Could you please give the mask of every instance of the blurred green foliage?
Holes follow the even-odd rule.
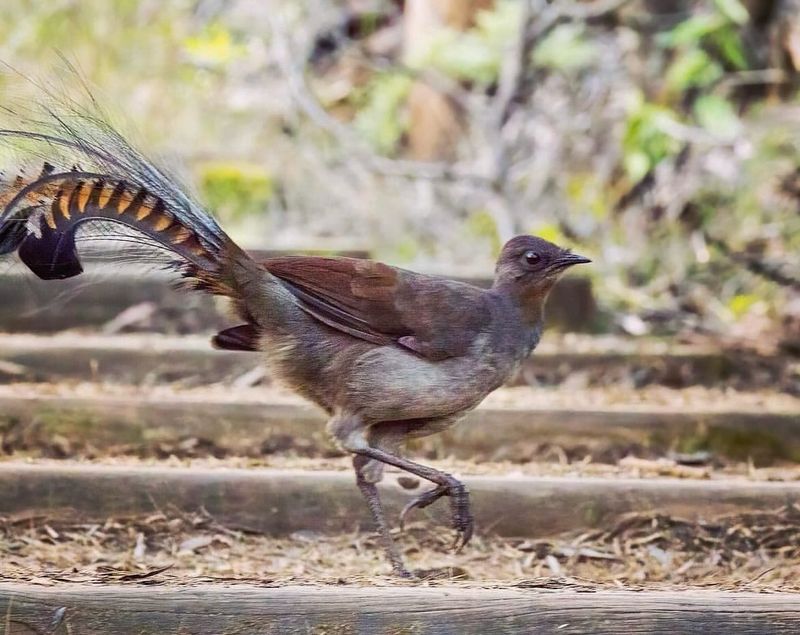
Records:
[[[720,65],[712,59],[710,55],[700,48],[692,48],[685,51],[681,51],[667,71],[665,79],[665,87],[672,95],[678,95],[691,88],[702,88],[710,85],[717,81],[724,74]]]
[[[681,143],[670,131],[679,123],[676,112],[667,107],[646,101],[640,92],[633,96],[629,105],[625,131],[622,142],[625,170],[631,181],[635,182],[641,179],[662,160],[677,153],[680,149]]]
[[[529,61],[533,82],[508,136],[533,139],[510,157],[514,179],[493,194],[508,200],[517,231],[532,231],[561,244],[585,241],[605,301],[618,309],[656,312],[675,307],[692,314],[706,311],[731,322],[757,314],[777,297],[775,286],[747,273],[704,239],[706,234],[724,238],[735,250],[778,259],[800,254],[800,222],[794,202],[779,193],[778,179],[800,166],[800,143],[768,107],[780,101],[774,86],[760,85],[743,96],[738,79],[765,67],[753,50],[749,12],[741,0],[694,0],[678,22],[629,19],[565,20],[536,41]],[[55,77],[53,91],[75,80],[55,67],[53,51],[62,51],[94,85],[100,101],[122,112],[123,129],[142,132],[132,140],[147,149],[176,151],[194,171],[203,201],[244,228],[256,217],[312,242],[318,237],[353,236],[400,261],[449,259],[456,253],[485,257],[498,251],[501,239],[495,211],[472,183],[395,180],[353,168],[346,149],[335,149],[337,140],[298,108],[272,52],[268,22],[252,17],[273,9],[257,2],[207,3],[194,0],[80,0],[10,0],[0,3],[0,58],[29,76]],[[481,128],[489,120],[505,60],[511,54],[520,31],[520,0],[498,0],[494,10],[480,12],[466,31],[442,28],[410,50],[399,51],[402,29],[389,33],[396,43],[384,57],[369,59],[369,46],[353,45],[362,66],[317,75],[312,83],[331,85],[330,112],[385,156],[403,157],[409,124],[408,94],[419,72],[458,88],[467,132],[457,158],[468,168],[486,174],[495,137]],[[681,209],[669,209],[671,200],[619,202],[659,172],[679,197],[684,175],[669,177],[684,156],[713,155],[714,173]],[[305,3],[285,0],[297,65],[315,32],[344,15],[342,2]],[[0,74],[0,91],[22,102],[35,92],[8,75]],[[366,31],[376,34],[383,28],[368,11]],[[640,18],[645,4],[633,2]]]
[[[687,94],[697,90],[711,88],[725,76],[727,68],[743,71],[748,66],[744,48],[738,29],[749,20],[749,14],[739,0],[716,0],[707,11],[689,17],[658,37],[657,42],[672,58],[664,74],[664,89],[657,101],[647,102],[640,92],[630,103],[625,135],[623,141],[625,171],[632,181],[638,181],[663,160],[676,154],[686,143],[677,132],[684,132],[687,116],[712,135],[721,139],[732,139],[741,129],[741,124],[731,101],[721,94],[711,92],[701,93],[689,98],[694,103],[688,112],[684,110]]]
[[[563,233],[561,229],[558,225],[551,223],[547,223],[531,228],[530,233],[534,234],[553,243],[565,245],[569,243],[569,241]]]
[[[572,170],[567,176],[564,186],[564,195],[575,207],[584,210],[594,219],[599,222],[606,220],[610,209],[613,204],[612,198],[613,194],[602,180],[595,173]],[[562,234],[560,242],[567,243]],[[557,243],[560,241],[552,240]]]
[[[275,182],[267,167],[252,161],[206,160],[206,156],[220,157],[226,154],[216,141],[235,116],[228,105],[227,73],[245,58],[247,48],[239,31],[220,19],[194,19],[194,0],[177,0],[165,4],[148,0],[121,0],[110,3],[99,0],[36,2],[29,0],[0,3],[0,59],[13,66],[0,80],[14,89],[2,101],[19,109],[30,110],[29,99],[47,101],[46,93],[87,101],[86,89],[91,90],[111,120],[135,143],[148,149],[167,146],[173,151],[179,151],[194,170],[202,199],[225,219],[241,220],[247,214],[263,214],[275,190]],[[71,73],[66,64],[73,64],[88,86],[78,87],[79,77]],[[67,63],[58,60],[62,53]]]
[[[734,106],[723,96],[711,93],[698,95],[688,112],[682,108],[687,91],[712,87],[724,77],[727,69],[742,70],[749,66],[738,29],[750,19],[746,9],[738,0],[714,0],[704,12],[692,15],[657,37],[657,44],[669,54],[670,61],[665,70],[662,92],[656,100],[648,100],[641,91],[630,97],[623,143],[623,167],[631,182],[638,181],[664,159],[675,155],[683,145],[677,132],[692,120],[712,135],[724,139],[732,138],[741,128]],[[493,11],[478,12],[475,26],[463,32],[448,28],[439,29],[427,42],[413,50],[407,61],[412,68],[436,70],[456,80],[466,80],[485,85],[498,81],[503,59],[516,36],[521,13],[519,3],[512,0],[501,0]],[[401,142],[406,125],[403,108],[410,80],[399,72],[379,74],[366,88],[360,99],[362,104],[356,118],[357,126],[382,153],[394,153]],[[532,65],[569,74],[589,67],[599,54],[598,44],[591,40],[585,23],[569,22],[555,27],[535,47],[531,60]]]
[[[432,68],[455,79],[470,81],[485,85],[495,81],[499,74],[505,50],[514,40],[518,31],[521,12],[520,4],[514,0],[499,0],[493,11],[484,11],[477,13],[475,26],[463,32],[450,28],[441,28],[428,40],[420,44],[408,53],[406,63],[412,68]]]
[[[408,123],[403,108],[413,81],[409,76],[397,73],[381,73],[374,77],[364,91],[361,106],[355,118],[355,126],[374,146],[381,153],[390,153],[395,149],[406,130]]]
[[[732,139],[741,131],[742,125],[740,120],[735,111],[732,103],[719,95],[709,94],[700,96],[694,103],[693,112],[698,123],[711,134],[722,139]]]
[[[552,32],[537,45],[533,53],[532,60],[534,64],[544,67],[567,72],[578,70],[588,67],[599,51],[597,45],[586,38],[586,28],[584,24],[569,23],[556,26]]]
[[[729,309],[732,313],[734,318],[739,318],[745,315],[751,307],[761,300],[759,297],[753,294],[736,294],[729,299],[727,305]]]
[[[219,22],[214,22],[206,25],[197,33],[186,37],[183,42],[184,48],[190,59],[197,64],[215,68],[222,67],[239,59],[245,55],[245,49],[243,45],[237,42],[229,29]]]
[[[274,193],[274,183],[272,177],[263,167],[256,164],[240,162],[215,162],[202,164],[198,168],[201,194],[205,202],[221,217],[235,220],[253,212],[263,213]]]
[[[734,69],[743,70],[748,66],[744,45],[739,33],[739,28],[749,20],[747,10],[735,0],[733,3],[744,13],[733,12],[737,19],[732,19],[729,13],[719,8],[720,3],[716,3],[717,10],[692,16],[681,22],[673,29],[661,35],[658,39],[662,46],[675,49],[681,53],[690,56],[696,51],[699,45],[711,47],[719,56],[720,60]],[[721,66],[709,57],[705,60],[706,72],[710,74],[722,70]],[[686,61],[681,64],[687,65]]]
[[[474,239],[476,238],[488,242],[494,256],[499,255],[502,245],[495,221],[491,214],[485,210],[477,210],[470,215],[467,222],[467,232],[469,237]]]

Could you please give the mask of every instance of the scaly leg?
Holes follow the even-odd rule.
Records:
[[[374,482],[367,480],[361,472],[370,459],[357,454],[353,459],[353,464],[356,474],[357,484],[368,505],[381,540],[385,552],[392,566],[393,572],[401,577],[409,578],[414,576],[406,569],[396,545],[391,536],[377,488]]]
[[[472,537],[474,528],[474,520],[470,511],[469,496],[467,488],[450,474],[410,461],[380,447],[376,447],[368,441],[367,434],[369,427],[359,416],[346,413],[339,413],[328,422],[327,430],[347,451],[370,460],[358,465],[373,466],[375,462],[391,465],[429,481],[439,486],[434,490],[437,494],[431,498],[431,503],[445,493],[450,497],[452,525],[456,532],[454,547],[459,549],[466,545]],[[373,493],[359,485],[368,501],[377,499],[377,491]],[[378,517],[371,502],[370,506],[377,523]],[[360,469],[359,472],[363,480],[375,482],[376,478],[364,479]],[[385,526],[382,509],[380,513]],[[376,445],[382,445],[376,438]],[[438,495],[440,489],[443,493]]]
[[[442,417],[444,418],[422,419],[384,422],[368,427],[367,436],[369,446],[383,450],[393,455],[400,456],[400,445],[409,438],[419,438],[438,433],[452,426],[459,419],[455,417]],[[408,514],[414,509],[427,507],[443,497],[449,495],[449,488],[440,485],[415,497],[402,510],[400,516],[400,529],[403,529]],[[364,472],[370,472],[369,478],[374,482],[378,482],[382,475],[375,476],[376,468],[382,472],[383,463],[371,460]]]
[[[451,498],[451,513],[452,525],[456,532],[454,547],[460,550],[470,541],[474,530],[474,519],[470,511],[469,494],[465,485],[449,474],[394,455],[380,449],[366,446],[350,449],[356,454],[391,465],[437,484],[439,486],[427,494],[432,498],[426,504],[431,503],[446,493]]]

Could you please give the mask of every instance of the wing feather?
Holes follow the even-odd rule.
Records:
[[[374,261],[348,258],[301,256],[266,259],[261,265],[281,280],[298,300],[305,311],[323,323],[358,338],[380,345],[395,344],[429,359],[438,360],[465,354],[489,318],[482,290],[469,285],[399,269]]]

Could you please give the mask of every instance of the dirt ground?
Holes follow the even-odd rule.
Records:
[[[448,528],[422,523],[410,524],[397,538],[407,561],[426,584],[442,582],[485,586],[572,587],[669,588],[702,587],[740,590],[785,591],[800,592],[800,507],[787,507],[770,512],[721,517],[707,523],[651,514],[624,515],[613,527],[576,534],[566,534],[538,540],[504,539],[478,535],[460,554],[450,551],[452,536]],[[191,515],[165,512],[146,517],[107,520],[104,524],[58,524],[43,518],[0,518],[0,580],[50,585],[74,582],[189,585],[210,582],[264,584],[408,584],[390,577],[375,535],[359,533],[327,536],[301,530],[284,539],[250,534],[221,526],[203,511]]]

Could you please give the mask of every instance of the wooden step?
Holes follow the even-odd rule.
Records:
[[[134,305],[153,308],[153,313],[139,324],[137,330],[190,333],[217,330],[230,323],[225,302],[211,297],[177,290],[174,285],[175,277],[155,272],[132,272],[117,268],[90,267],[84,275],[64,281],[43,281],[26,274],[0,274],[0,330],[8,332],[25,332],[46,333],[75,328],[93,328],[102,327]],[[548,304],[548,322],[552,326],[571,331],[585,331],[597,327],[598,315],[589,278],[565,277],[552,291]],[[491,281],[487,278],[478,279],[456,275],[452,277],[487,286]]]
[[[141,516],[162,510],[205,511],[224,526],[282,537],[297,531],[311,530],[322,533],[337,533],[372,527],[366,508],[351,471],[317,471],[217,468],[179,468],[133,465],[105,465],[65,462],[35,464],[0,462],[0,511],[4,517],[15,519],[36,517],[98,523],[113,517]],[[611,526],[621,515],[632,512],[657,512],[693,520],[753,510],[769,510],[800,502],[800,483],[755,482],[737,478],[703,480],[507,476],[469,476],[464,479],[471,492],[478,531],[492,536],[543,537],[580,529]],[[412,490],[403,489],[392,472],[380,486],[391,517],[425,485]],[[448,507],[445,502],[423,510],[441,523],[447,523]]]
[[[48,336],[0,334],[0,382],[25,381],[97,380],[129,384],[177,382],[193,385],[234,380],[261,365],[257,354],[212,350],[208,336],[172,337],[153,335],[70,335]],[[789,359],[737,351],[724,352],[705,346],[681,346],[662,341],[635,342],[617,338],[602,338],[600,346],[591,346],[591,339],[577,343],[590,349],[573,353],[576,345],[547,335],[541,346],[508,385],[554,385],[579,379],[583,385],[663,385],[671,387],[726,384],[741,388],[778,388],[791,385]]]
[[[606,455],[613,461],[634,449],[660,455],[670,450],[681,451],[709,450],[718,458],[738,460],[752,459],[757,465],[767,465],[780,459],[800,461],[800,411],[770,412],[752,407],[745,409],[733,403],[726,409],[675,407],[642,404],[604,407],[579,407],[549,406],[545,403],[534,407],[493,407],[485,404],[468,415],[463,422],[443,434],[412,442],[411,451],[429,456],[518,461],[530,460],[541,445],[552,445],[600,460]],[[205,440],[226,454],[253,456],[301,448],[306,455],[326,455],[335,449],[324,433],[325,416],[319,409],[294,399],[271,400],[269,391],[244,391],[224,397],[204,398],[195,392],[153,397],[140,394],[109,396],[50,395],[12,386],[0,387],[0,446],[9,451],[48,445],[55,436],[68,441],[73,453],[89,446],[100,451],[122,446],[137,454],[161,444],[174,444],[187,439]]]
[[[227,635],[257,633],[281,635],[329,634],[430,633],[440,635],[497,635],[509,633],[586,633],[616,635],[623,633],[673,634],[678,633],[727,633],[759,635],[800,632],[800,601],[795,593],[768,594],[706,590],[662,591],[570,590],[548,591],[519,588],[474,588],[454,586],[316,586],[269,587],[205,585],[184,587],[58,584],[53,587],[0,583],[0,626],[5,625],[4,635],[65,632],[83,635],[107,635],[193,633]]]

